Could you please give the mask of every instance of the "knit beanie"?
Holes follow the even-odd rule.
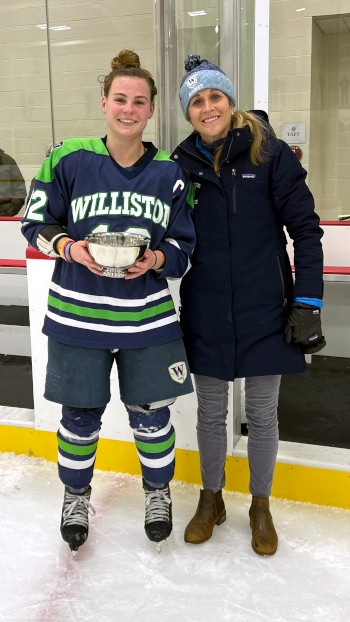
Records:
[[[232,102],[235,102],[235,95],[232,83],[224,72],[215,64],[205,59],[200,60],[200,56],[192,54],[186,57],[184,62],[186,73],[181,82],[179,93],[180,104],[185,118],[188,118],[187,111],[190,101],[194,95],[198,92],[208,88],[217,89],[227,95]]]

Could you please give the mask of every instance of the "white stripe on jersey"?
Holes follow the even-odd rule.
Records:
[[[179,244],[175,239],[171,238],[167,237],[169,238],[165,238],[165,241],[172,245],[181,250],[181,248]]]
[[[75,327],[92,331],[115,333],[114,334],[120,333],[131,334],[143,332],[165,326],[178,321],[178,318],[176,313],[168,317],[155,321],[147,323],[141,326],[121,326],[102,324],[104,323],[98,324],[76,320],[58,315],[48,310],[46,316],[52,320],[62,325]]]
[[[96,304],[125,307],[133,307],[144,306],[151,302],[158,300],[165,297],[170,296],[170,292],[168,288],[166,288],[157,293],[151,294],[144,298],[140,299],[125,299],[87,294],[86,294],[72,290],[68,290],[53,282],[50,282],[50,289],[65,297],[74,299],[78,301],[88,302]]]

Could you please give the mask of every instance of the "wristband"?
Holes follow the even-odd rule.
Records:
[[[73,261],[70,256],[69,250],[71,246],[74,242],[75,241],[68,237],[62,237],[57,243],[56,247],[56,251],[63,260],[67,262],[72,263]]]
[[[153,254],[154,254],[155,260],[153,264],[150,268],[150,269],[154,269],[157,262],[157,258],[158,259],[156,254],[155,251],[152,250]]]
[[[60,255],[60,249],[68,238],[68,236],[64,235],[65,236],[60,236],[56,242],[55,243],[54,247],[56,254]]]
[[[65,256],[65,260],[69,263],[74,263],[74,261],[71,257],[70,253],[70,249],[74,242],[75,241],[71,240],[67,242],[66,243],[63,247],[63,251]]]

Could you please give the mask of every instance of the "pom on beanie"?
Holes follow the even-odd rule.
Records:
[[[195,94],[207,88],[215,89],[219,90],[228,96],[230,100],[234,103],[236,99],[232,83],[225,73],[219,67],[213,63],[204,59],[200,61],[200,56],[193,54],[187,56],[184,62],[186,73],[181,82],[179,93],[180,104],[185,118],[187,118],[187,111],[190,101]]]

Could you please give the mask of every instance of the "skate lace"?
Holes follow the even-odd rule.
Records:
[[[77,495],[66,491],[65,496],[65,507],[63,513],[63,525],[66,526],[72,524],[86,526],[88,525],[88,513],[95,516],[96,512],[88,497],[83,495]]]
[[[169,509],[171,502],[167,489],[163,490],[150,490],[152,491],[145,490],[145,522],[149,523],[157,521],[169,521]]]

